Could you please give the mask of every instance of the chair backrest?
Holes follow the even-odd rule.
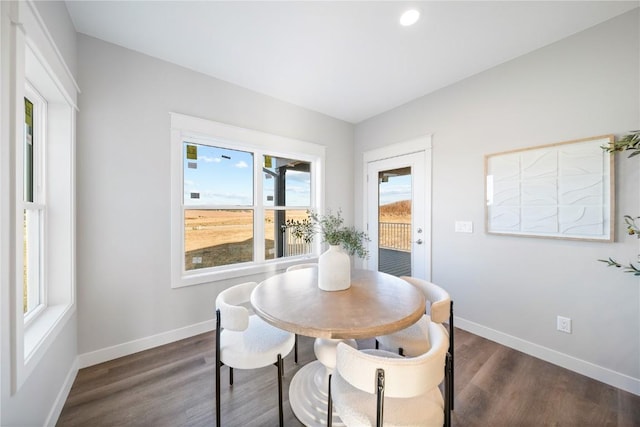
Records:
[[[316,263],[301,263],[303,264],[298,264],[289,266],[286,270],[287,272],[306,268],[318,268],[318,264]]]
[[[220,292],[216,300],[216,309],[220,310],[221,324],[222,328],[237,331],[243,331],[247,329],[249,324],[249,310],[240,304],[247,303],[250,299],[251,293],[258,283],[254,282],[247,282],[241,284],[235,285]]]
[[[385,397],[406,398],[421,395],[437,386],[443,381],[445,373],[445,364],[448,347],[448,340],[446,332],[442,325],[430,322],[429,331],[432,345],[429,351],[417,357],[388,357],[362,352],[343,343],[338,343],[337,350],[336,370],[339,375],[356,388],[372,394],[376,394],[376,375],[377,369],[383,369],[385,373]]]
[[[443,323],[448,321],[450,316],[450,303],[451,299],[449,294],[442,288],[430,282],[420,279],[407,276],[403,276],[400,278],[419,288],[424,293],[425,297],[430,303],[430,316],[432,321],[438,323]]]

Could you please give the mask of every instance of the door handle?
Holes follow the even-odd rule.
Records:
[[[414,242],[419,245],[423,244],[423,240],[422,239],[418,239],[418,240]]]

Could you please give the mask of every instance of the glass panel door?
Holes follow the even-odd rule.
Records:
[[[368,218],[368,231],[371,239],[369,268],[397,276],[410,276],[426,278],[427,262],[425,249],[429,244],[425,231],[424,163],[424,152],[419,152],[368,163],[368,190],[367,194]]]

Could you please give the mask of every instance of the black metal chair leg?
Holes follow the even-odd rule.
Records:
[[[215,401],[216,406],[216,426],[221,426],[220,403],[220,366],[218,362],[216,362],[216,369],[215,373],[216,379],[215,377],[216,383],[216,398],[215,396],[216,402]]]
[[[377,339],[375,341],[375,349],[379,349],[379,343]]]
[[[282,387],[283,365],[282,358],[280,354],[277,355],[278,379],[278,394],[279,416],[279,427],[283,427],[284,424],[283,419],[284,418],[283,413],[283,396]]]
[[[229,384],[232,385],[233,385],[233,369],[231,366],[229,369],[230,374],[229,372]]]
[[[328,380],[328,395],[327,416],[327,425],[328,427],[332,427],[332,417],[333,409],[332,400],[331,387],[331,383],[332,375],[329,375]]]
[[[220,369],[221,365],[220,356],[220,335],[221,331],[220,320],[220,311],[216,309],[216,351],[215,374],[216,388],[215,392],[216,406],[216,426],[218,427],[221,425],[220,406]]]
[[[295,364],[298,364],[298,334],[295,334],[294,353],[294,360]]]
[[[444,427],[450,427],[451,423],[451,365],[451,354],[447,353],[446,357],[445,368],[444,393]]]
[[[400,356],[404,356],[404,350],[401,346],[398,351],[398,353]]]

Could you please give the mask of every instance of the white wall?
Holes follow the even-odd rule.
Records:
[[[76,76],[76,58],[77,50],[76,37],[77,39],[75,28],[63,1],[34,1],[39,13],[46,25],[51,36],[56,42],[56,46],[65,63],[72,75]]]
[[[612,244],[489,235],[484,233],[484,154],[605,134],[622,134],[640,127],[639,15],[636,9],[610,21],[363,122],[356,126],[355,178],[356,218],[362,218],[361,176],[363,151],[433,132],[433,273],[432,280],[450,291],[454,299],[459,326],[640,394],[640,284],[637,277],[608,268],[595,260],[611,256],[622,261],[636,260],[639,248],[637,239],[625,237],[623,214],[640,215],[638,158],[628,159],[622,154],[617,160],[617,240]],[[555,331],[557,314],[573,318],[573,333],[569,335]],[[471,220],[475,226],[473,234],[454,233],[454,220]]]
[[[71,314],[66,322],[55,329],[51,343],[45,346],[44,354],[25,381],[15,391],[12,382],[14,364],[11,360],[13,342],[11,338],[13,326],[11,320],[12,306],[8,303],[14,296],[15,280],[13,275],[15,271],[10,262],[16,259],[9,244],[13,239],[11,217],[15,208],[10,189],[13,182],[11,175],[13,171],[11,147],[14,142],[8,130],[11,116],[15,110],[15,103],[10,94],[14,90],[15,82],[10,72],[16,60],[10,54],[12,39],[10,32],[11,20],[21,24],[26,35],[50,64],[54,73],[64,73],[63,81],[67,82],[68,72],[75,68],[76,52],[75,32],[63,2],[34,3],[0,2],[0,25],[2,32],[2,57],[0,72],[2,83],[0,111],[2,133],[0,139],[2,157],[0,181],[2,190],[0,213],[0,233],[2,237],[2,260],[0,264],[0,366],[0,386],[1,390],[0,411],[0,426],[40,426],[55,422],[77,370],[77,319],[75,313]],[[47,32],[43,31],[38,21],[43,24]],[[70,93],[76,93],[72,87]]]
[[[77,319],[75,315],[67,323],[66,327],[59,333],[45,355],[26,381],[15,394],[8,396],[3,395],[2,404],[2,418],[0,425],[5,426],[34,426],[54,425],[61,411],[78,369],[76,364],[77,354]]]
[[[79,352],[84,366],[124,352],[180,336],[169,332],[213,320],[215,296],[232,282],[215,283],[172,289],[170,283],[170,111],[316,143],[327,146],[326,169],[326,201],[329,208],[342,207],[346,218],[353,218],[353,171],[353,125],[315,113],[201,74],[83,35],[78,35],[78,64],[79,80],[82,90],[78,123],[77,175]],[[262,278],[246,277],[234,282]]]

